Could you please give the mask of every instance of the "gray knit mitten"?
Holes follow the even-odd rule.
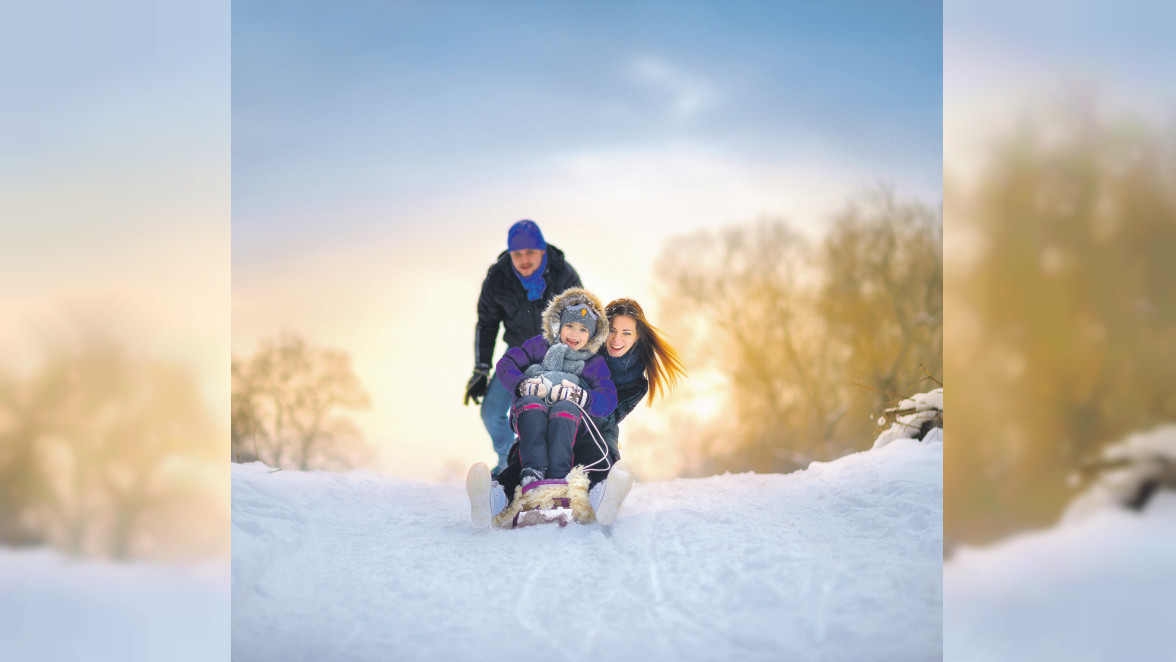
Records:
[[[535,377],[524,380],[518,387],[518,392],[520,396],[533,395],[541,398],[545,398],[548,391],[547,387],[543,382],[541,378]]]
[[[560,400],[568,400],[576,403],[582,408],[587,405],[588,397],[588,391],[565,380],[560,384],[553,387],[551,391],[551,397],[548,399],[553,403]]]

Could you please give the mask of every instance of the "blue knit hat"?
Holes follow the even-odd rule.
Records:
[[[508,251],[513,251],[529,249],[546,250],[547,245],[540,229],[536,223],[530,220],[521,220],[512,225],[508,233]]]

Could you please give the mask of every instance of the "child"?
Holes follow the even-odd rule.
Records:
[[[514,395],[511,411],[511,421],[518,436],[521,466],[520,485],[525,488],[534,481],[563,479],[572,468],[574,440],[584,413],[597,417],[607,416],[617,406],[617,393],[604,358],[596,353],[608,336],[609,328],[603,305],[593,294],[581,288],[570,288],[555,297],[542,314],[543,333],[508,351],[496,365],[495,376]]]

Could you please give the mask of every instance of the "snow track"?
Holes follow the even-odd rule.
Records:
[[[933,660],[941,658],[942,443],[922,444],[907,440],[786,475],[740,474],[635,485],[614,526],[537,527],[513,531],[473,529],[463,484],[414,482],[359,472],[348,474],[274,472],[260,464],[233,466],[233,660],[471,660],[514,655],[569,660]]]

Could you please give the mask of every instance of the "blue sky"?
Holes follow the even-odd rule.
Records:
[[[1111,116],[1141,116],[1159,125],[1170,122],[1176,102],[1176,79],[1171,75],[1176,63],[1171,26],[1176,24],[1176,5],[1145,0],[1065,2],[1053,0],[1025,3],[954,0],[946,4],[944,16],[944,61],[946,86],[943,90],[945,163],[949,181],[959,184],[984,163],[994,138],[1008,134],[1016,121],[1072,98],[1075,92],[1092,95],[1103,112]]]
[[[102,331],[125,341],[136,352],[181,361],[195,369],[210,406],[220,408],[230,395],[223,364],[229,359],[230,217],[230,13],[228,3],[203,0],[80,2],[48,0],[6,5],[0,40],[0,213],[0,298],[6,323],[0,329],[0,370],[33,371],[53,342],[71,342]]]
[[[683,144],[747,164],[799,163],[834,169],[847,164],[931,197],[941,181],[941,14],[938,3],[714,2],[477,3],[455,2],[262,3],[245,1],[233,3],[233,226],[235,259],[256,259],[255,250],[272,250],[275,233],[291,238],[323,232],[316,210],[331,215],[333,232],[387,222],[409,201],[480,192],[544,177],[563,155],[590,150],[659,148]],[[339,210],[365,203],[387,208],[388,218],[350,217]]]

